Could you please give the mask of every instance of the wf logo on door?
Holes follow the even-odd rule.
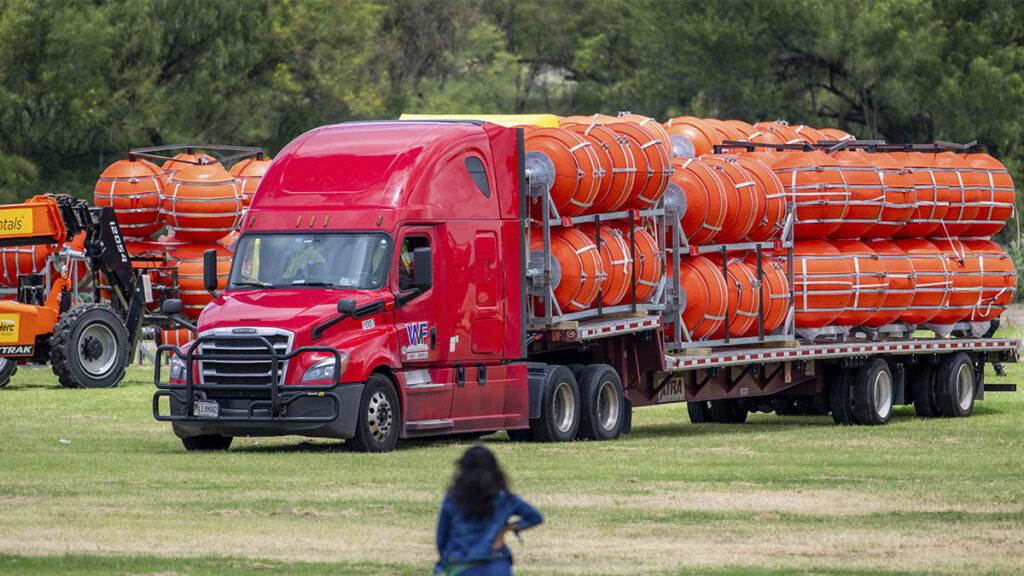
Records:
[[[401,351],[404,356],[409,360],[427,359],[428,355],[428,346],[427,341],[429,329],[429,323],[424,321],[404,324],[409,344],[403,347]]]

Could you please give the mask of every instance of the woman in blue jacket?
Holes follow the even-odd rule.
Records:
[[[542,515],[533,507],[507,490],[507,481],[493,453],[485,447],[477,445],[469,448],[457,462],[458,468],[451,486],[442,503],[438,522],[436,538],[440,558],[433,573],[449,576],[511,576],[511,552],[504,543],[504,536],[510,531],[516,534],[543,522]]]

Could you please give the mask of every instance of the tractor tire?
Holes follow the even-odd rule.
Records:
[[[831,372],[829,376],[829,396],[831,412],[835,424],[840,425],[851,425],[856,424],[853,411],[851,377],[848,371],[841,369],[836,369]]]
[[[624,401],[621,380],[613,367],[603,364],[588,365],[580,374],[578,384],[581,400],[580,423],[578,434],[581,439],[604,441],[615,439],[620,435],[623,424]]]
[[[939,416],[935,400],[935,383],[936,371],[934,365],[922,358],[914,369],[913,378],[913,403],[916,415],[920,418],[931,418]]]
[[[740,407],[738,401],[734,399],[723,399],[719,400],[713,400],[709,402],[710,411],[713,422],[721,424],[742,424],[746,422],[748,411]]]
[[[186,438],[181,438],[182,443],[187,452],[200,451],[223,451],[228,450],[234,438],[230,436],[212,435],[203,435]]]
[[[937,414],[946,417],[967,417],[972,414],[975,399],[976,389],[974,366],[969,355],[963,352],[948,355],[939,363],[935,384],[935,405],[937,409]]]
[[[362,393],[355,436],[345,442],[352,449],[359,452],[378,453],[392,451],[397,443],[400,427],[400,409],[397,394],[391,380],[380,374],[371,374]]]
[[[564,366],[550,365],[545,368],[544,387],[541,398],[541,417],[530,421],[531,436],[535,442],[567,442],[575,439],[580,423],[580,397],[578,385],[570,369]]]
[[[13,376],[17,371],[17,364],[14,360],[6,358],[0,358],[0,388],[2,388],[9,384]]]
[[[692,401],[687,403],[687,410],[690,421],[694,424],[701,424],[713,422],[713,419],[708,401]]]
[[[127,331],[121,318],[108,306],[100,304],[89,304],[73,308],[61,315],[50,338],[50,360],[53,371],[62,386],[73,388],[109,388],[117,386],[124,376],[130,353],[130,347]]]
[[[882,358],[876,358],[869,361],[856,372],[852,393],[854,419],[859,425],[874,426],[887,424],[891,417],[893,406],[893,379],[888,364]]]

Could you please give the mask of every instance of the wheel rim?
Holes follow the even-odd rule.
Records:
[[[887,371],[879,371],[874,382],[874,401],[876,413],[883,419],[888,417],[892,407],[892,382],[891,377]]]
[[[576,410],[575,401],[571,388],[567,382],[560,382],[556,388],[553,398],[553,407],[554,423],[556,428],[562,433],[566,433],[571,429]]]
[[[387,438],[392,428],[393,414],[390,402],[385,394],[381,391],[376,391],[371,397],[368,404],[367,413],[367,421],[370,434],[373,439],[378,442],[382,441]]]
[[[970,365],[965,364],[961,364],[958,370],[956,378],[956,382],[958,401],[961,410],[965,411],[969,409],[973,400],[974,391],[973,376]]]
[[[79,360],[82,367],[89,374],[95,376],[102,376],[109,372],[114,365],[118,354],[116,340],[112,331],[106,326],[102,324],[92,324],[84,329],[79,340]]]
[[[619,400],[616,388],[611,382],[603,382],[599,391],[598,398],[598,409],[599,423],[602,429],[608,431],[613,430],[618,421],[620,412]]]

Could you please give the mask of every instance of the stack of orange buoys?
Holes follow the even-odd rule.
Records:
[[[161,201],[161,211],[169,227],[183,240],[194,242],[213,242],[239,228],[244,208],[243,197],[237,182],[219,163],[192,165],[182,169],[168,178],[167,187]]]
[[[136,160],[120,160],[112,164],[101,174],[94,191],[94,204],[98,207],[112,207],[123,235],[127,238],[147,238],[164,226],[160,212],[160,197],[164,189],[164,172],[154,164],[144,159]]]

